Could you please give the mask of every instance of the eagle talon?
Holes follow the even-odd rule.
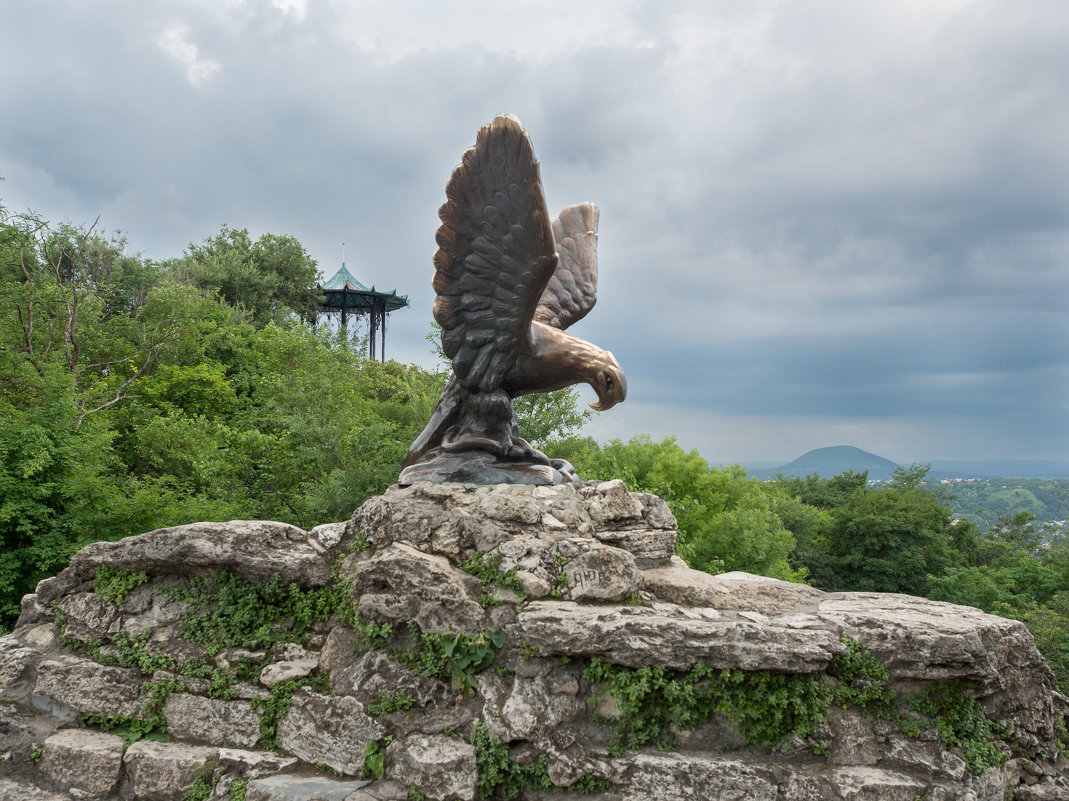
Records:
[[[458,434],[450,432],[443,437],[440,447],[443,452],[452,453],[479,450],[486,451],[499,456],[506,452],[506,445],[490,437],[469,432],[462,432]]]

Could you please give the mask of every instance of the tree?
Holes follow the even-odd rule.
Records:
[[[293,316],[310,321],[315,315],[319,298],[317,286],[317,265],[297,239],[291,236],[266,233],[253,242],[247,229],[232,229],[224,224],[216,236],[207,239],[200,245],[190,244],[184,259],[171,263],[170,268],[176,276],[202,289],[217,292],[228,305],[245,309],[255,326],[262,327],[270,322],[283,323]]]
[[[922,479],[928,467],[914,466],[896,472],[889,486],[876,489],[855,489],[846,502],[832,509],[830,525],[819,549],[810,554],[810,577],[816,586],[829,591],[879,591],[925,595],[929,585],[928,575],[940,575],[960,560],[960,543],[972,536],[963,528],[956,531],[948,509],[935,494],[924,488]]]
[[[17,612],[20,597],[41,579],[61,568],[75,549],[92,540],[131,533],[129,526],[151,521],[144,512],[154,504],[148,499],[162,496],[128,475],[116,445],[119,438],[108,415],[135,395],[139,384],[159,366],[181,352],[204,318],[205,304],[215,305],[195,289],[162,282],[155,265],[125,253],[123,240],[97,234],[94,227],[50,226],[30,215],[10,215],[0,208],[0,621],[10,621]]]
[[[47,396],[56,381],[69,383],[76,412],[76,424],[127,397],[133,385],[157,363],[164,351],[175,346],[189,328],[196,325],[203,309],[199,296],[187,288],[161,281],[159,271],[153,264],[123,253],[125,241],[95,233],[95,225],[81,229],[68,225],[52,228],[29,217],[31,227],[20,230],[9,223],[0,294],[10,314],[0,335],[9,358],[5,389],[9,398],[25,406]]]
[[[794,497],[808,506],[823,510],[837,508],[847,503],[855,491],[864,489],[867,485],[868,472],[845,471],[828,479],[822,479],[815,473],[802,477],[778,475],[772,485],[781,490],[786,495]]]

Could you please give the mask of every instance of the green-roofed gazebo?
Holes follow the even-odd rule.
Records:
[[[370,316],[369,335],[369,358],[376,359],[376,334],[381,337],[380,359],[385,362],[385,339],[387,315],[391,312],[407,307],[409,303],[407,295],[398,295],[394,289],[388,293],[377,291],[374,286],[369,288],[356,279],[347,269],[344,262],[336,274],[319,287],[323,294],[319,309],[325,313],[340,313],[341,326],[346,327],[350,314]]]

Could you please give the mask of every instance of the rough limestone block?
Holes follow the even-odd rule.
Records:
[[[333,628],[327,636],[319,656],[319,663],[320,669],[329,674],[333,680],[335,673],[353,664],[359,658],[358,647],[360,636],[354,629],[339,625]],[[332,686],[334,693],[339,691]]]
[[[616,479],[596,484],[593,488],[587,485],[582,488],[581,493],[588,501],[591,517],[598,529],[609,527],[613,524],[641,522],[643,511],[643,507],[637,498],[633,497],[622,480]]]
[[[124,783],[134,798],[155,801],[183,801],[197,778],[210,778],[218,763],[219,749],[176,743],[168,743],[142,740],[130,745],[123,758],[125,773]]]
[[[122,738],[95,730],[79,729],[65,729],[51,736],[44,742],[39,768],[52,779],[61,784],[93,795],[104,796],[114,791],[118,784],[123,762]]]
[[[828,728],[831,734],[826,753],[826,759],[830,764],[849,765],[875,765],[881,757],[881,742],[885,734],[883,727],[877,728],[880,723],[854,709],[845,709],[833,704],[829,710],[828,721]]]
[[[246,787],[245,801],[342,801],[370,783],[366,781],[340,781],[322,777],[275,776],[252,780]]]
[[[448,685],[434,678],[415,673],[384,652],[375,650],[362,653],[353,652],[351,662],[332,670],[330,677],[330,688],[336,695],[355,696],[360,700],[370,703],[383,696],[393,693],[403,693],[416,700],[419,706],[431,705],[436,698],[449,690]]]
[[[886,593],[837,593],[826,595],[819,603],[820,617],[861,641],[891,673],[892,678],[931,681],[967,679],[1000,686],[1004,673],[1012,669],[1018,682],[1022,681],[1022,668],[1029,679],[1041,681],[1048,676],[1046,665],[1034,647],[1032,638],[1022,622],[986,614],[975,608],[948,604],[906,595]]]
[[[28,783],[24,780],[0,777],[0,801],[73,801],[73,797],[69,794],[50,791]]]
[[[143,678],[137,669],[101,665],[91,660],[68,656],[46,661],[39,664],[35,695],[44,696],[65,705],[83,715],[99,714],[136,717],[141,714],[144,704],[140,690]]]
[[[323,764],[346,775],[359,775],[363,766],[365,749],[368,743],[384,736],[384,730],[380,724],[365,713],[363,705],[352,697],[327,697],[303,688],[293,694],[290,711],[279,723],[277,729],[278,741],[281,748],[312,764]]]
[[[392,779],[381,779],[373,782],[355,792],[344,801],[411,801],[410,787]]]
[[[893,680],[944,681],[958,679],[977,682],[977,695],[982,698],[990,718],[1006,721],[1010,733],[1024,751],[1055,751],[1057,709],[1053,689],[1053,673],[1035,646],[1032,636],[1022,622],[984,613],[974,608],[949,604],[906,595],[867,593],[831,593],[819,603],[819,616],[839,632],[858,639],[888,669]]]
[[[682,559],[675,557],[670,565],[677,570],[653,590],[657,594],[664,590],[666,596],[672,596],[673,592],[663,585],[676,581],[689,585],[692,591],[702,594],[694,598],[694,605],[711,606],[718,609],[757,612],[770,616],[793,615],[804,613],[816,613],[817,605],[829,595],[815,588],[800,584],[738,571],[708,576],[709,582],[693,574],[698,571],[683,572],[679,570],[689,571]],[[645,571],[650,579],[662,574],[657,570]],[[690,601],[676,601],[673,597],[665,597],[669,601],[681,603]],[[696,603],[704,597],[708,599],[708,603]]]
[[[641,582],[641,574],[632,555],[624,550],[596,543],[565,564],[563,571],[567,578],[566,596],[573,600],[608,601],[623,601],[639,590]]]
[[[926,775],[944,778],[954,783],[961,783],[969,778],[966,764],[959,754],[945,749],[937,740],[927,741],[910,739],[896,732],[892,732],[884,740],[884,758],[891,764],[914,767]]]
[[[580,670],[570,665],[551,668],[547,675],[501,677],[491,670],[478,675],[479,694],[485,701],[483,717],[491,737],[500,742],[535,739],[539,733],[553,730],[564,722],[584,712],[587,705],[578,695]]]
[[[319,660],[317,656],[313,656],[302,659],[273,662],[265,666],[259,676],[259,682],[266,687],[272,687],[283,682],[299,680],[306,677],[317,667]]]
[[[95,542],[84,547],[72,559],[70,565],[61,575],[70,574],[84,580],[92,578],[98,565],[106,564],[113,568],[134,572],[146,571],[152,574],[209,575],[221,568],[252,581],[264,582],[277,572],[284,583],[295,582],[304,587],[322,587],[330,580],[330,562],[312,543],[310,533],[289,524],[269,521],[239,521],[220,523],[196,523],[157,530],[114,542]]]
[[[545,578],[534,573],[524,570],[518,570],[515,575],[519,582],[526,597],[531,600],[537,600],[546,597],[551,592],[552,586],[550,582]]]
[[[678,528],[678,523],[666,502],[658,496],[650,493],[632,493],[632,497],[638,501],[642,508],[642,517],[646,524],[652,528],[676,532]]]
[[[631,553],[640,564],[645,567],[661,566],[667,564],[674,554],[678,534],[674,529],[665,531],[642,527],[634,529],[621,529],[599,530],[594,535],[596,539],[605,544],[619,548]]]
[[[84,592],[69,595],[59,600],[57,606],[67,616],[66,635],[81,640],[102,640],[119,631],[120,625],[120,613],[116,606],[106,601],[94,592]]]
[[[506,524],[518,524],[524,527],[536,526],[542,521],[543,515],[540,505],[529,489],[525,488],[518,491],[511,485],[490,485],[487,492],[479,494],[479,500],[476,514]]]
[[[478,773],[474,746],[460,739],[444,735],[414,734],[402,740],[395,740],[387,749],[387,767],[391,776],[405,784],[432,789],[432,799],[458,798],[462,801],[474,801]]]
[[[1033,785],[1015,787],[1013,797],[1014,801],[1063,801],[1069,797],[1069,781],[1061,777],[1045,776],[1043,780]],[[985,795],[977,795],[978,798],[999,800],[999,796],[992,793]],[[987,778],[993,771],[988,771],[983,778]]]
[[[260,720],[263,714],[261,710],[253,709],[248,701],[213,699],[186,693],[172,693],[167,698],[164,709],[168,732],[174,739],[198,741],[218,746],[225,745],[244,747],[254,746],[260,737]]]
[[[573,539],[563,539],[553,542],[532,536],[518,536],[503,543],[493,550],[493,555],[500,556],[499,571],[507,572],[515,568],[518,576],[525,575],[532,575],[547,583],[547,592],[555,577],[557,568],[556,554],[566,550]],[[575,556],[581,551],[576,545],[569,555]],[[587,538],[581,542],[589,543],[593,541]],[[567,557],[569,553],[562,553],[562,557]]]
[[[837,634],[823,630],[800,629],[741,619],[725,619],[712,609],[706,617],[702,612],[669,605],[662,609],[627,606],[587,606],[569,602],[540,601],[529,604],[507,630],[510,643],[525,642],[543,656],[589,657],[600,656],[616,664],[632,667],[664,666],[685,671],[699,663],[710,667],[800,673],[812,673],[824,670],[834,655],[844,650]]]
[[[58,643],[59,636],[53,621],[33,624],[24,626],[20,625],[12,633],[12,637],[21,644],[42,653],[49,650]]]
[[[897,798],[910,799],[926,790],[925,783],[905,774],[869,766],[840,767],[829,772],[838,796],[845,799],[888,799]]]
[[[406,542],[419,548],[456,559],[473,550],[486,553],[518,537],[536,537],[551,543],[563,538],[595,538],[630,551],[642,560],[664,560],[673,554],[677,528],[675,519],[662,499],[643,493],[629,493],[622,481],[560,486],[437,484],[419,482],[407,487],[391,487],[383,495],[368,499],[354,514],[347,527],[342,542],[366,541],[378,549],[394,542]]]
[[[54,621],[54,615],[49,606],[41,602],[36,593],[24,595],[20,604],[20,615],[17,622],[16,631],[20,629]]]
[[[25,699],[31,693],[34,683],[34,666],[39,656],[34,649],[23,647],[14,638],[2,638],[0,642],[0,701],[11,702]]]
[[[42,740],[56,731],[64,721],[30,708],[27,702],[20,704],[0,703],[0,773],[2,773],[5,755],[9,758],[17,754],[28,754],[41,744]]]
[[[481,587],[479,580],[455,567],[444,557],[423,552],[405,543],[394,542],[370,558],[356,563],[352,570],[353,582],[351,591],[361,615],[368,618],[399,624],[412,620],[426,633],[458,632],[472,634],[485,628],[485,612],[477,601]],[[343,567],[340,578],[348,578],[348,570]]]
[[[689,606],[717,608],[719,602],[726,601],[730,591],[721,584],[715,581],[715,577],[707,572],[691,569],[679,556],[673,556],[667,566],[642,570],[642,589],[653,594],[660,601]]]
[[[168,593],[151,584],[147,584],[136,588],[127,596],[122,606],[122,630],[132,636],[147,630],[157,630],[174,625],[179,621],[183,613],[189,606],[188,602],[174,598]]]
[[[326,553],[339,544],[347,524],[346,520],[341,522],[327,523],[315,527],[309,531],[309,542],[318,553]]]
[[[620,797],[625,801],[707,801],[712,798],[721,801],[781,801],[776,776],[770,766],[733,759],[672,754],[639,753],[629,759],[630,775]]]
[[[236,767],[244,778],[253,778],[272,775],[287,770],[297,764],[298,760],[292,757],[283,757],[273,752],[263,751],[251,751],[240,749],[232,749],[223,747],[219,749],[219,766],[224,769]]]

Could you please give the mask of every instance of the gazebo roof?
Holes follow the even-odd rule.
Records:
[[[346,288],[354,290],[368,291],[369,288],[357,280],[347,269],[343,262],[340,269],[336,272],[334,276],[320,286],[322,290],[340,290]]]
[[[369,310],[375,305],[376,301],[384,303],[387,313],[409,306],[408,295],[398,295],[394,289],[389,292],[377,291],[374,286],[368,287],[354,277],[343,264],[337,273],[319,287],[325,296],[322,306],[327,309],[345,309],[357,312]]]

